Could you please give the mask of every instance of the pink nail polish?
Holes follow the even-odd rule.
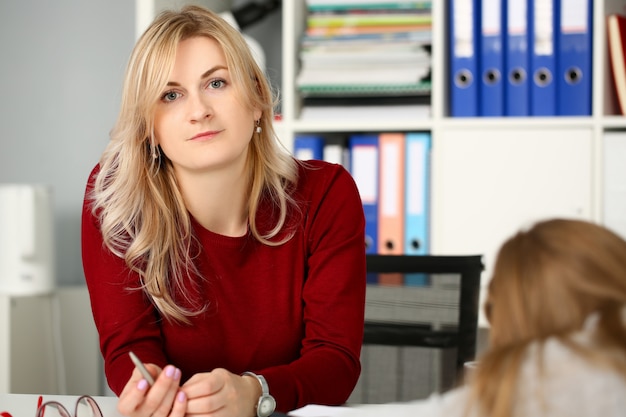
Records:
[[[177,394],[177,398],[178,402],[182,402],[181,403],[185,402],[186,398],[186,397],[185,393],[181,391]]]
[[[138,382],[137,387],[138,389],[142,391],[146,389],[148,387],[148,383],[145,379],[142,379]]]

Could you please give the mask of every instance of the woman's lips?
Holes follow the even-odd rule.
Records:
[[[193,141],[198,141],[207,140],[211,139],[221,132],[222,131],[206,131],[198,134],[189,139]]]

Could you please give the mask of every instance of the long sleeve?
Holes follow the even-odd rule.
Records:
[[[89,292],[93,316],[99,334],[101,351],[105,360],[105,371],[110,387],[115,393],[119,394],[129,378],[134,367],[127,354],[132,349],[144,362],[153,363],[163,366],[168,362],[161,348],[161,340],[160,331],[155,310],[142,291],[138,289],[139,283],[138,276],[126,267],[124,260],[111,253],[104,245],[96,217],[92,214],[90,205],[86,199],[83,206],[81,235],[83,267]],[[87,193],[92,189],[89,184]]]
[[[318,194],[309,197],[311,201],[305,222],[306,249],[305,260],[305,278],[302,300],[304,304],[303,318],[305,327],[301,356],[284,370],[277,368],[262,370],[274,392],[278,392],[281,409],[288,410],[308,403],[329,404],[340,404],[346,401],[352,391],[360,373],[360,352],[363,334],[365,285],[364,222],[362,204],[352,178],[341,168],[336,168],[330,177],[322,179],[314,167],[312,177],[301,181],[315,181],[315,186],[310,187]],[[283,391],[292,395],[282,395]]]

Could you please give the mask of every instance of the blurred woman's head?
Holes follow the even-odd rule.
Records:
[[[592,312],[610,309],[620,309],[626,302],[626,242],[617,235],[604,227],[586,221],[576,220],[555,219],[539,222],[529,229],[517,233],[502,245],[496,260],[486,305],[486,314],[491,324],[490,335],[491,345],[495,347],[533,339],[544,339],[552,335],[566,334],[581,328],[585,320]]]
[[[524,381],[521,377],[522,366],[529,360],[531,351],[536,353],[538,360],[543,356],[543,348],[548,340],[558,341],[592,365],[626,377],[626,242],[614,233],[599,225],[579,220],[554,219],[539,222],[528,229],[520,231],[503,243],[497,256],[485,306],[485,312],[490,322],[490,346],[480,359],[478,369],[471,375],[473,403],[479,404],[481,415],[489,417],[512,417],[518,407],[525,408],[518,397],[520,386],[538,384],[542,381]],[[574,342],[572,335],[582,333],[594,341],[589,347]],[[588,317],[596,317],[589,326],[585,325]],[[529,350],[530,346],[538,348]]]

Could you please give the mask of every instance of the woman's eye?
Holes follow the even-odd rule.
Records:
[[[225,81],[220,79],[217,79],[209,81],[208,86],[208,88],[214,89],[218,89],[224,86],[225,85]]]
[[[163,94],[163,96],[161,98],[162,101],[166,102],[170,102],[175,100],[180,96],[179,93],[178,93],[174,91],[170,91]]]

